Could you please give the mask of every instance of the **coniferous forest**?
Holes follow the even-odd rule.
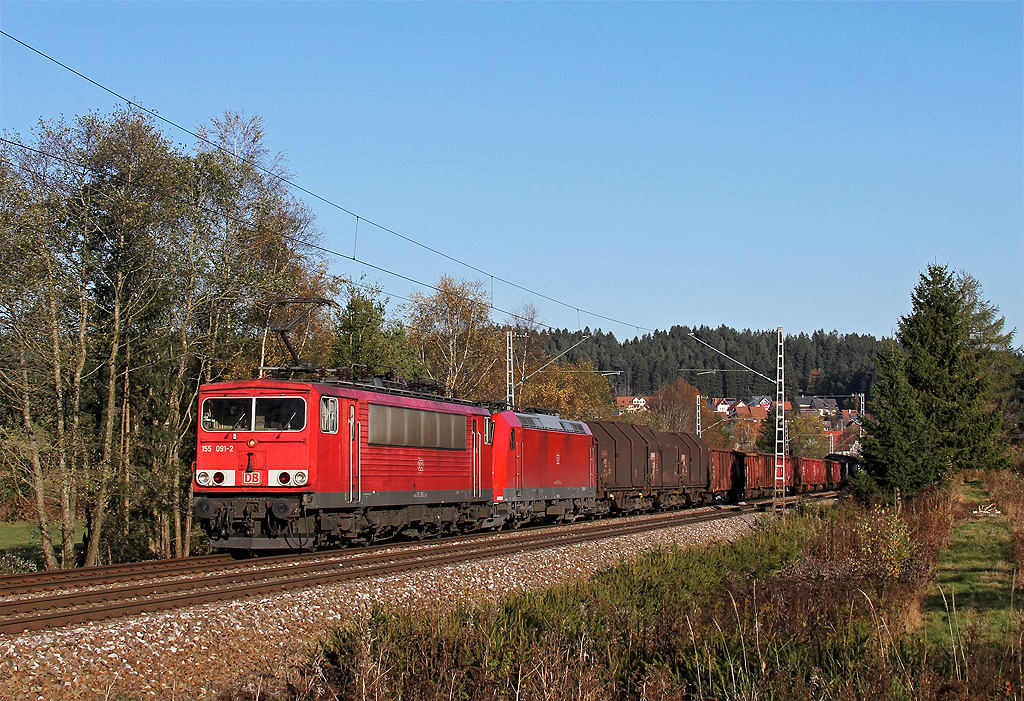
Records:
[[[695,386],[706,396],[747,398],[756,395],[774,395],[774,384],[742,368],[692,338],[691,334],[765,376],[775,378],[777,338],[775,330],[737,330],[723,326],[717,328],[674,326],[667,330],[619,341],[613,334],[600,331],[556,331],[549,336],[548,351],[552,358],[580,341],[584,335],[592,334],[593,338],[568,354],[570,360],[591,362],[599,371],[620,371],[616,385],[616,394],[647,396],[680,378]],[[785,364],[787,397],[799,393],[835,396],[870,393],[875,371],[874,356],[882,341],[869,335],[819,331],[787,335],[785,339]]]

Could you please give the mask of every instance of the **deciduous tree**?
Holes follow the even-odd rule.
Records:
[[[258,121],[228,115],[204,134],[237,150],[225,151],[209,145],[191,156],[169,142],[146,116],[131,110],[41,123],[27,149],[4,144],[0,188],[0,217],[7,245],[0,254],[9,257],[0,303],[0,430],[5,461],[20,479],[14,494],[32,493],[48,567],[75,565],[74,532],[77,518],[87,515],[86,563],[149,555],[188,554],[190,454],[194,441],[194,405],[198,384],[249,368],[259,360],[260,328],[272,299],[327,289],[332,281],[318,260],[299,251],[317,235],[307,210],[285,191],[276,159],[261,170],[258,160],[267,158]],[[53,538],[53,523],[59,523],[63,538]]]
[[[523,406],[541,407],[557,411],[562,417],[575,420],[583,420],[612,417],[614,406],[614,396],[608,379],[596,372],[589,362],[552,365],[539,372],[523,385],[519,403]]]
[[[815,414],[800,414],[795,412],[786,417],[789,445],[789,454],[800,457],[815,458],[824,458],[829,452],[829,439],[825,425],[821,418]],[[774,425],[771,431],[774,435]]]
[[[435,285],[436,291],[431,295],[413,293],[405,310],[406,325],[431,377],[443,383],[451,395],[470,398],[475,398],[486,377],[492,370],[503,366],[504,350],[504,334],[491,322],[489,296],[482,282],[473,280],[460,280],[444,275]]]

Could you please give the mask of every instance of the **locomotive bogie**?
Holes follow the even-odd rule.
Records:
[[[312,549],[321,547],[378,542],[400,535],[410,538],[423,538],[445,534],[480,530],[500,526],[505,519],[489,504],[412,505],[399,508],[359,508],[343,510],[308,510],[298,501],[283,499],[265,501],[234,497],[197,499],[195,508],[201,524],[210,535],[213,547],[246,550]]]

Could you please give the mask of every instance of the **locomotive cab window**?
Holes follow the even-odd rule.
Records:
[[[202,427],[207,432],[255,431],[295,432],[304,430],[306,423],[306,401],[300,397],[217,397],[205,399],[202,405]]]
[[[335,434],[338,432],[338,399],[334,397],[321,397],[321,412],[320,416],[322,433]]]
[[[484,443],[487,445],[491,445],[493,441],[494,433],[494,422],[492,418],[486,416],[485,420]]]
[[[254,431],[302,431],[305,427],[305,401],[298,397],[256,397],[255,402],[255,414]]]
[[[202,428],[207,431],[251,431],[252,399],[248,397],[221,397],[205,399],[202,406]]]

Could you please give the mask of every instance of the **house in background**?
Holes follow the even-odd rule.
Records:
[[[623,414],[647,411],[647,407],[651,400],[651,397],[625,396],[620,397],[616,397],[616,410],[619,415]]]
[[[797,401],[798,409],[801,414],[815,414],[824,419],[828,419],[840,413],[837,401],[831,398],[824,398],[805,396],[798,396]]]
[[[737,400],[729,398],[710,398],[708,401],[709,408],[716,412],[727,416],[731,410],[733,403]]]
[[[734,414],[735,418],[742,419],[764,420],[769,414],[769,410],[759,405],[745,406],[736,408]]]

